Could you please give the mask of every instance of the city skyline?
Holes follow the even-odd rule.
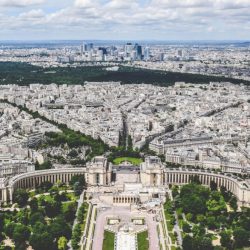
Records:
[[[202,1],[198,0],[180,1],[174,1],[153,0],[149,1],[143,0],[136,1],[104,0],[92,1],[86,0],[64,1],[32,0],[14,0],[10,1],[0,0],[0,40],[69,40],[81,39],[88,40],[92,39],[119,40],[223,40],[250,40],[249,32],[250,22],[249,16],[250,4],[248,0],[242,0],[234,1],[230,0]]]
[[[250,0],[0,0],[0,250],[237,250],[250,249],[250,14]]]

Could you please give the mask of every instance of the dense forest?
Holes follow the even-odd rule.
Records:
[[[249,81],[235,79],[223,77],[211,76],[206,76],[198,74],[193,74],[173,72],[166,72],[154,70],[142,69],[121,66],[119,71],[106,71],[105,67],[99,66],[66,67],[46,68],[39,67],[24,63],[4,62],[0,62],[0,84],[14,84],[25,85],[33,83],[50,84],[50,83],[65,84],[82,84],[86,81],[120,81],[124,84],[140,83],[153,84],[163,86],[169,86],[179,81],[183,81],[191,83],[208,83],[211,81],[229,81],[236,84],[244,83],[245,84],[250,84]]]

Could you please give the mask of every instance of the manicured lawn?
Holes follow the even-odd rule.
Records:
[[[73,193],[67,193],[66,195],[69,200],[73,201],[77,201],[78,197],[75,197],[77,196]]]
[[[82,226],[82,231],[84,231],[87,217],[87,213],[88,213],[89,206],[87,202],[84,202],[83,204],[85,212],[84,215]]]
[[[127,157],[120,157],[115,159],[114,158],[113,162],[115,165],[119,165],[121,163],[125,161],[127,161],[133,164],[134,165],[139,165],[142,161],[143,160],[139,158]]]
[[[43,201],[41,200],[48,202],[50,202],[54,201],[53,197],[49,194],[44,195],[43,193],[42,195],[39,195],[41,196],[37,199],[40,201]]]
[[[169,232],[169,235],[172,241],[172,244],[175,244],[175,237],[173,233],[171,232]]]
[[[169,222],[171,221],[166,221],[167,225],[169,231],[172,231],[174,226]]]
[[[103,245],[102,249],[105,250],[113,250],[114,248],[114,246],[115,234],[111,232],[107,231],[105,231],[104,234],[104,238]]]
[[[149,231],[145,231],[143,232],[142,232],[138,234],[137,234],[138,250],[148,250],[149,248],[148,232]]]

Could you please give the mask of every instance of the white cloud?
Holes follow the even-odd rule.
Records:
[[[99,29],[101,34],[115,30],[120,30],[123,34],[136,34],[140,32],[149,36],[153,33],[159,32],[158,36],[163,36],[161,31],[174,33],[178,36],[182,36],[185,31],[192,38],[192,33],[200,34],[203,40],[205,34],[214,34],[223,28],[226,32],[230,32],[232,37],[241,31],[245,33],[243,26],[247,25],[250,21],[250,0],[165,0],[147,0],[143,4],[138,0],[53,0],[0,0],[0,6],[8,6],[8,12],[2,11],[2,17],[0,14],[0,28],[8,29],[4,20],[11,20],[11,24],[7,25],[11,28],[15,27],[27,29],[33,28],[35,30],[39,28],[47,29],[48,33],[52,30],[66,32],[64,33],[76,31],[76,35],[86,32],[89,36]],[[22,7],[19,13],[14,12],[10,14],[11,7]],[[41,4],[38,9],[31,9],[31,4]],[[50,8],[49,12],[44,11]]]
[[[91,0],[75,0],[75,4],[74,2],[75,7],[84,8],[88,8],[97,7],[98,4],[97,1]]]
[[[25,7],[33,5],[43,4],[46,1],[42,0],[0,0],[0,6],[5,7]]]
[[[214,6],[215,8],[226,9],[230,9],[245,8],[249,8],[250,6],[250,1],[248,0],[215,0],[214,2]]]
[[[38,19],[45,17],[45,14],[43,10],[39,9],[33,9],[33,10],[26,12],[20,14],[19,17],[23,19],[36,19],[40,18]]]
[[[109,9],[114,9],[112,10],[117,9],[115,10],[129,9],[134,10],[134,9],[139,7],[138,2],[135,0],[125,0],[127,1],[121,0],[110,0],[105,6],[104,4],[104,8]]]

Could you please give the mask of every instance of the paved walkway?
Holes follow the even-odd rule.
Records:
[[[182,238],[181,231],[179,225],[178,215],[177,214],[175,210],[174,214],[176,221],[175,226],[174,224],[174,229],[177,234],[177,237],[178,243],[181,247],[182,245]]]
[[[77,214],[79,209],[83,203],[84,201],[84,195],[85,191],[83,191],[80,196],[77,202],[78,202],[77,210],[76,211],[75,218],[73,224],[72,229],[73,231],[74,227],[77,223]],[[72,250],[71,244],[69,241],[68,244],[69,250]]]

